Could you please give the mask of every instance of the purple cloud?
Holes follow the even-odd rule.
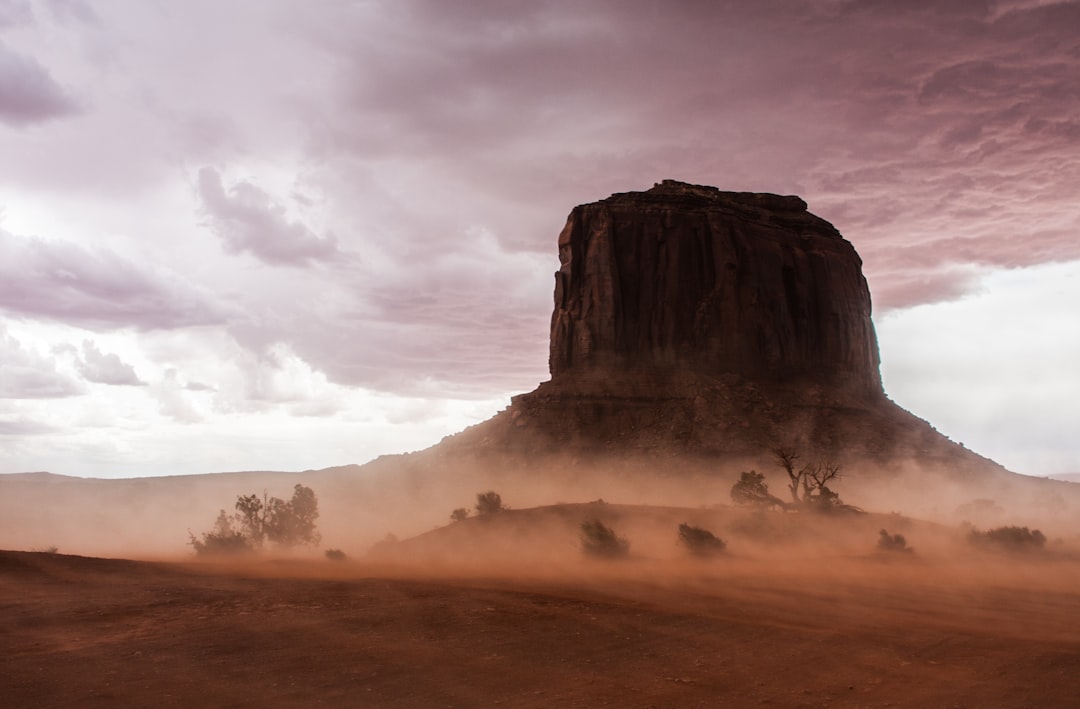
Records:
[[[421,163],[425,212],[459,218],[452,205],[432,197],[436,190],[473,208],[505,245],[537,252],[549,249],[556,227],[541,228],[574,204],[671,177],[737,189],[798,193],[857,244],[886,309],[964,293],[973,281],[951,264],[1014,266],[1080,257],[1075,200],[1060,188],[1079,183],[1080,57],[1073,28],[1080,26],[1080,4],[814,2],[700,3],[657,10],[653,2],[603,2],[581,5],[456,3],[452,10],[437,2],[417,0],[374,15],[330,12],[297,23],[312,41],[341,58],[339,104],[312,113],[311,155],[327,162],[343,154],[377,164]],[[928,273],[892,257],[934,232],[932,277],[943,288],[919,289]],[[999,211],[1002,195],[1016,196],[1038,184],[1048,188],[1025,196],[1044,218],[1058,211],[1055,227],[1025,223],[1028,209]],[[1037,231],[1037,249],[1017,249],[1019,239]],[[366,43],[345,41],[358,33],[371,37]]]
[[[284,209],[265,192],[251,182],[241,181],[226,191],[219,173],[214,168],[204,167],[198,172],[198,192],[204,211],[210,219],[210,228],[221,240],[226,250],[232,253],[248,252],[268,264],[302,266],[318,261],[330,261],[341,257],[334,235],[319,237],[301,222],[288,220]]]
[[[88,248],[69,242],[20,237],[0,229],[0,308],[15,316],[60,321],[94,329],[113,329],[127,327],[146,329],[172,328],[217,323],[223,321],[223,310],[208,296],[175,274],[157,268],[139,265],[105,248]]]
[[[66,116],[77,112],[78,106],[55,81],[46,69],[33,59],[12,51],[0,41],[0,122],[17,128]]]
[[[6,0],[0,3],[0,29],[29,24],[33,21],[33,13],[29,4],[26,0]]]

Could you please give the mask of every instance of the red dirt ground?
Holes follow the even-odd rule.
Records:
[[[774,562],[733,559],[692,567],[645,561],[594,563],[569,576],[564,573],[511,574],[507,568],[470,578],[448,569],[391,567],[349,563],[252,562],[243,566],[122,561],[27,552],[0,552],[0,705],[11,707],[178,706],[567,707],[1076,707],[1080,701],[1080,587],[1075,562],[1002,560],[970,568],[870,557],[823,560],[776,569]]]

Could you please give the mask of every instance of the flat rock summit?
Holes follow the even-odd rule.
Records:
[[[731,192],[667,180],[647,191],[618,194],[596,203],[578,206],[572,211],[558,241],[561,269],[557,272],[551,334],[550,367],[553,383],[578,374],[635,371],[641,373],[680,369],[711,375],[731,374],[769,382],[803,381],[844,388],[870,398],[881,395],[878,351],[871,318],[870,294],[856,252],[832,225],[808,212],[806,203],[796,197]]]

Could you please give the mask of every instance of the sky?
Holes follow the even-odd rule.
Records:
[[[288,0],[0,0],[0,472],[40,471],[98,478],[264,469],[303,471],[419,449],[491,416],[547,377],[547,345],[559,232],[572,206],[673,179],[736,190],[797,194],[856,246],[870,285],[888,395],[942,432],[1018,472],[1046,476],[1080,469],[1080,2],[961,0],[770,0],[742,1]]]

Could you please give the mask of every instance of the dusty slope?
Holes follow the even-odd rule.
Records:
[[[640,707],[653,706],[1067,707],[1080,693],[1080,575],[1074,561],[1046,559],[1036,562],[990,557],[952,565],[910,558],[847,558],[781,566],[765,560],[731,559],[691,570],[647,562],[590,565],[572,584],[535,566],[527,578],[490,570],[485,578],[347,563],[302,565],[265,562],[238,567],[155,564],[4,551],[0,556],[0,657],[0,697],[11,707],[128,706],[480,706]]]
[[[357,555],[390,532],[403,539],[444,524],[455,507],[472,507],[477,492],[496,489],[508,504],[518,508],[598,499],[631,504],[702,506],[730,503],[730,489],[742,470],[754,468],[768,475],[773,492],[785,496],[783,474],[768,456],[724,463],[708,458],[679,458],[661,454],[593,457],[577,454],[534,456],[460,451],[440,445],[418,453],[384,457],[367,464],[300,473],[241,473],[127,480],[87,480],[45,475],[0,475],[0,548],[31,550],[57,546],[62,553],[149,558],[189,554],[187,533],[209,530],[220,508],[231,509],[237,495],[263,492],[287,498],[298,481],[315,489],[322,513],[318,523],[325,544]],[[851,466],[835,489],[848,501],[871,511],[894,512],[954,525],[966,520],[981,526],[1008,524],[1036,525],[1049,534],[1071,537],[1080,534],[1080,484],[1013,475],[977,480],[945,477],[914,468],[883,471]],[[996,501],[987,514],[972,515],[964,508],[979,498]]]

